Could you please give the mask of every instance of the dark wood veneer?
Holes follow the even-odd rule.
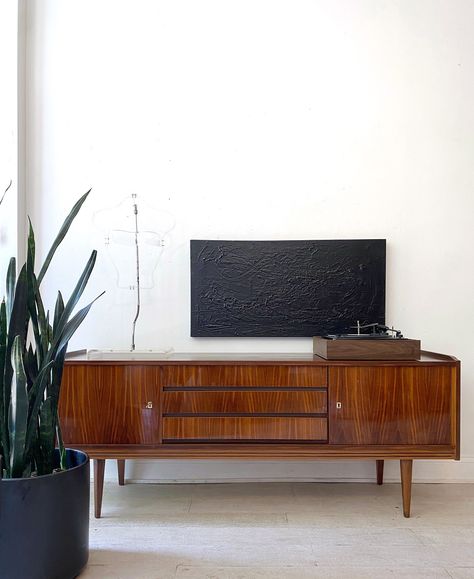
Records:
[[[101,514],[101,509],[103,494],[103,490],[105,467],[105,459],[98,458],[94,460],[94,509],[96,518],[100,518]]]
[[[413,368],[409,367],[389,368],[346,367],[348,368],[330,368],[330,442],[334,444],[451,444],[455,444],[451,429],[452,399],[453,382],[451,369],[444,367]]]
[[[288,461],[342,459],[346,460],[443,459],[455,459],[456,449],[449,445],[347,445],[315,444],[288,442],[274,443],[270,444],[259,441],[251,442],[246,441],[236,444],[209,442],[171,444],[165,443],[154,445],[79,445],[84,450],[93,458],[128,459],[136,458],[151,459],[197,459],[202,460],[219,459],[271,461],[280,460]]]
[[[402,489],[403,511],[405,517],[410,517],[411,499],[412,473],[413,460],[400,460],[401,477]]]
[[[377,482],[378,486],[383,484],[384,464],[384,460],[376,460],[376,472]]]
[[[333,340],[320,337],[313,337],[313,349],[314,353],[327,360],[399,360],[410,361],[419,359],[420,355],[420,340],[407,339],[405,338],[394,340],[348,339]]]
[[[63,438],[69,444],[79,446],[83,444],[152,444],[157,442],[160,420],[160,409],[159,368],[150,366],[95,366],[66,366],[63,377],[60,410]]]
[[[163,441],[220,440],[241,441],[263,440],[272,441],[276,440],[297,441],[305,440],[323,442],[327,441],[327,418],[263,417],[200,417],[164,417],[163,422]]]
[[[205,413],[228,414],[236,413],[245,414],[304,413],[302,414],[327,413],[327,391],[288,391],[280,389],[277,391],[164,391],[163,396],[163,414],[196,414]]]
[[[119,460],[121,459],[117,460],[118,481],[120,486],[124,486],[125,484],[125,460]]]
[[[273,366],[245,365],[231,365],[211,366],[206,364],[191,366],[165,366],[162,371],[162,383],[164,387],[208,387],[219,388],[258,387],[280,388],[295,387],[321,387],[327,385],[327,367],[271,365]]]

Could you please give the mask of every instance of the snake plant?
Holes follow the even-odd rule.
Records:
[[[60,469],[67,469],[65,452],[58,415],[58,407],[63,367],[69,340],[86,316],[95,300],[73,314],[75,308],[87,284],[96,260],[96,250],[93,251],[68,300],[64,302],[62,294],[58,292],[53,314],[46,312],[40,290],[40,286],[56,250],[65,237],[73,221],[90,192],[89,190],[74,205],[59,231],[38,273],[35,273],[35,240],[33,228],[30,221],[27,242],[27,260],[17,275],[15,258],[10,259],[6,279],[6,294],[0,306],[0,436],[1,474],[5,478],[21,478],[52,473],[58,465],[54,462],[55,448],[59,447]]]

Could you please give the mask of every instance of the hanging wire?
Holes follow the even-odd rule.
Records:
[[[139,242],[138,219],[138,206],[136,201],[133,206],[134,215],[135,219],[135,242],[136,264],[136,295],[137,301],[135,318],[134,318],[132,326],[132,336],[131,351],[135,351],[135,339],[136,325],[140,312],[140,265]],[[135,193],[132,197],[136,198]]]

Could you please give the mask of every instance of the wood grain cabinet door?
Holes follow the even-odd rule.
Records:
[[[159,442],[159,368],[151,366],[99,365],[73,365],[65,367],[61,390],[60,416],[64,440],[68,444],[155,444]]]
[[[455,413],[456,409],[456,377],[454,368],[446,366],[425,367],[332,367],[329,372],[329,440],[330,444],[391,445],[415,444],[420,445],[455,445],[456,441]]]

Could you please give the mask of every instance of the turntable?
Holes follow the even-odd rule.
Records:
[[[314,354],[326,359],[337,360],[417,360],[420,356],[421,340],[408,339],[403,337],[401,331],[378,323],[373,323],[362,325],[357,320],[357,324],[350,329],[356,329],[357,333],[339,334],[330,334],[313,338],[313,350]]]

